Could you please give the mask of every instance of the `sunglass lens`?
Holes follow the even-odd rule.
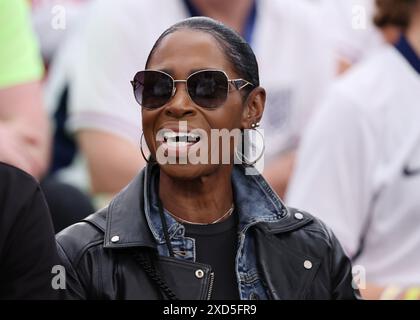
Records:
[[[150,109],[162,107],[171,97],[173,88],[173,82],[171,78],[167,75],[161,72],[155,71],[141,71],[136,74],[134,78],[134,92],[136,100],[142,107]]]
[[[198,105],[205,108],[215,108],[220,106],[226,101],[228,92],[228,81],[227,77],[223,72],[219,71],[205,70],[207,71],[198,72],[190,76],[187,83],[188,89],[189,94],[192,100]]]

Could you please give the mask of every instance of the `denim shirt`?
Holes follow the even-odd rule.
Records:
[[[235,208],[239,218],[238,235],[238,244],[236,258],[236,273],[241,300],[254,299],[268,299],[263,280],[258,274],[257,263],[252,235],[249,231],[252,226],[260,222],[276,222],[287,214],[287,210],[278,197],[261,175],[245,175],[245,167],[235,165],[232,174],[232,180]],[[157,187],[159,174],[157,165],[149,165],[146,172],[144,193],[145,215],[150,229],[156,241],[159,254],[163,256],[169,256],[169,250],[166,244],[159,213]],[[185,227],[165,211],[165,215],[169,236],[175,257],[195,262],[196,260],[195,240],[185,236]]]

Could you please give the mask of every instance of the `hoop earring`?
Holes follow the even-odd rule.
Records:
[[[150,161],[145,155],[144,151],[143,150],[143,144],[144,132],[142,131],[140,142],[140,148],[141,154],[143,158],[146,162],[147,163],[154,163],[154,161]]]
[[[255,129],[259,126],[259,122],[256,126],[252,126],[252,130],[258,133],[262,139],[263,145],[262,150],[260,154],[256,159],[252,161],[247,158],[244,154],[238,151],[238,149],[235,149],[235,154],[236,156],[242,163],[243,164],[250,167],[255,165],[263,156],[265,151],[265,143],[263,134],[257,129]]]

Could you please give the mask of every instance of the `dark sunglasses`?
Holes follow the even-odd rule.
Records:
[[[176,83],[186,83],[187,92],[191,100],[200,107],[207,108],[216,108],[224,104],[227,98],[229,90],[229,84],[232,84],[238,91],[249,85],[254,86],[252,83],[242,79],[228,79],[227,75],[224,71],[216,70],[201,70],[193,73],[185,80],[175,80],[168,74],[162,71],[152,70],[145,70],[136,73],[131,83],[133,88],[136,101],[144,108],[151,109],[155,109],[163,106],[176,94]]]

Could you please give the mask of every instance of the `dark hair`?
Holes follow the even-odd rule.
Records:
[[[376,12],[374,17],[374,21],[375,25],[381,28],[388,26],[395,26],[400,28],[405,29],[410,26],[412,14],[416,7],[420,5],[420,0],[376,0]]]
[[[179,22],[170,27],[162,33],[155,43],[147,59],[146,65],[146,69],[154,52],[165,37],[179,30],[188,29],[207,33],[213,36],[221,46],[225,54],[231,63],[238,76],[252,83],[255,87],[260,85],[259,78],[258,64],[255,56],[250,46],[238,33],[221,23],[213,19],[206,17],[192,17]],[[252,86],[248,86],[243,89],[248,94],[253,88]]]

